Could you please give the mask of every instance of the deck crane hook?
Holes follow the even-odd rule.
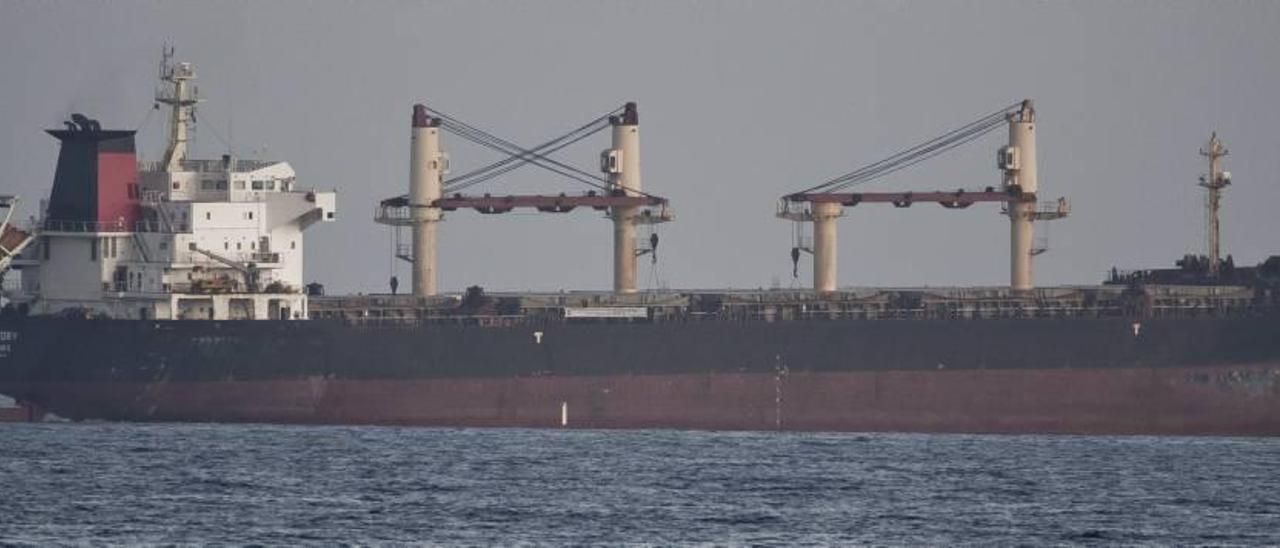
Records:
[[[793,279],[798,279],[798,274],[799,262],[802,252],[812,252],[812,248],[806,240],[803,222],[797,220],[793,223],[792,232],[793,245],[790,254],[793,265]]]

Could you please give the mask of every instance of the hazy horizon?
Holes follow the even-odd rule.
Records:
[[[657,271],[641,258],[640,288],[791,287],[791,224],[773,217],[777,197],[846,172],[1026,97],[1037,103],[1041,200],[1068,197],[1073,215],[1049,227],[1049,251],[1034,261],[1038,285],[1097,283],[1110,268],[1161,268],[1186,253],[1203,253],[1202,190],[1195,185],[1206,165],[1196,151],[1215,130],[1231,151],[1225,166],[1234,176],[1223,202],[1223,250],[1245,265],[1279,253],[1280,195],[1279,73],[1271,56],[1280,51],[1280,4],[1259,2],[1028,3],[780,2],[123,2],[97,3],[0,2],[0,126],[0,193],[22,195],[24,219],[49,192],[58,145],[42,129],[56,127],[73,112],[83,112],[111,128],[140,129],[141,154],[155,160],[163,150],[165,113],[151,110],[161,45],[174,43],[180,60],[195,63],[202,97],[194,157],[217,157],[231,147],[239,157],[287,160],[299,173],[299,185],[338,190],[339,220],[307,231],[307,280],[323,282],[331,293],[384,292],[393,271],[407,288],[408,266],[391,259],[390,229],[372,222],[376,202],[407,191],[410,105],[420,101],[526,146],[553,137],[628,101],[639,102],[644,189],[671,199],[678,220],[662,226]],[[956,212],[921,203],[907,210],[869,205],[848,209],[839,226],[841,286],[1005,285],[1008,281],[1008,221],[989,203]],[[444,292],[478,284],[492,290],[608,289],[611,279],[611,225],[598,213],[485,215],[459,210],[448,215],[441,231],[440,281]],[[993,160],[1005,134],[999,131],[975,144],[867,187],[885,190],[980,188],[1000,182]],[[481,193],[579,192],[587,189],[528,166],[468,192]],[[499,158],[446,133],[444,142],[457,174]],[[591,172],[609,137],[602,133],[555,156]],[[806,288],[812,280],[806,257],[795,285]]]

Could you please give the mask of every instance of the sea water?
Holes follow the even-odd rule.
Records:
[[[0,424],[0,544],[92,543],[363,544],[398,543],[451,544],[907,544],[995,543],[1058,544],[1280,544],[1280,440],[1228,438],[926,435],[898,434],[478,429],[181,424]]]

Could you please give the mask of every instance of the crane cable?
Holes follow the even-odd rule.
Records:
[[[433,109],[427,110],[441,119],[441,126],[457,135],[482,146],[523,159],[533,164],[566,177],[603,190],[608,190],[606,179],[523,148],[511,142],[491,134]]]
[[[520,167],[532,161],[523,155],[517,156],[513,155],[501,160],[460,175],[445,180],[445,191],[459,190],[486,181]],[[561,136],[533,147],[528,150],[541,156],[545,156],[578,142],[608,127],[607,119],[622,109],[618,109],[595,119]]]
[[[802,194],[822,192],[834,192],[856,185],[867,183],[937,156],[973,141],[992,132],[1003,125],[1008,115],[1019,107],[1022,103],[1015,103],[934,138],[900,151],[886,158],[794,194]]]
[[[428,108],[428,112],[441,119],[441,126],[453,133],[473,142],[519,159],[606,192],[614,191],[607,179],[556,160],[544,154],[527,149],[468,124],[437,110]],[[632,189],[626,189],[646,197],[659,198],[649,193]],[[615,110],[606,117],[619,111]]]
[[[1017,105],[1014,105],[983,117],[932,139],[903,150],[888,157],[831,180],[807,190],[806,192],[821,190],[829,191],[867,182],[927,159],[984,135],[1000,126],[1007,112]]]
[[[488,139],[482,134],[478,134],[445,121],[442,126],[457,135],[473,142],[511,156],[528,158],[529,163],[565,177],[602,190],[608,190],[607,180],[587,173],[558,161],[534,154],[530,154],[526,151],[518,147],[513,147]]]

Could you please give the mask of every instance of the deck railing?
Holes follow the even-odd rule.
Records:
[[[138,221],[132,224],[121,221],[111,222],[81,221],[47,219],[39,224],[44,232],[81,233],[114,233],[136,232],[159,233],[190,233],[190,225],[186,223],[176,223],[171,227],[155,221]]]
[[[180,161],[182,171],[205,173],[223,173],[227,172],[227,166],[219,159],[192,159]],[[276,161],[244,159],[236,159],[232,172],[244,172],[253,171],[280,163]],[[138,161],[138,168],[139,172],[157,172],[164,171],[164,164],[159,161]]]

